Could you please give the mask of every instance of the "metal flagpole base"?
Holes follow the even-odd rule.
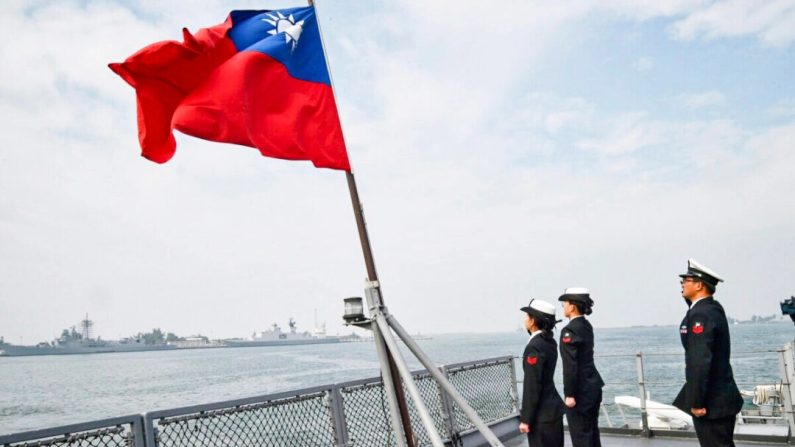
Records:
[[[378,325],[385,343],[389,349],[398,368],[400,374],[406,386],[425,429],[434,447],[444,447],[444,443],[435,426],[429,411],[424,402],[414,381],[410,371],[399,349],[396,341],[392,334],[383,312],[380,308],[372,316]]]
[[[415,356],[435,379],[437,383],[455,402],[476,427],[492,447],[503,447],[502,443],[466,401],[462,395],[457,391],[438,369],[427,355],[423,352],[412,338],[392,315],[386,314],[386,317],[382,314],[379,316],[387,321],[385,322],[393,329]],[[382,328],[382,331],[388,331],[389,329]]]
[[[379,360],[383,383],[387,396],[390,413],[391,426],[395,437],[397,447],[406,447],[406,439],[400,417],[400,413],[396,391],[396,385],[390,370],[387,349],[382,335],[377,323],[372,320],[371,327]],[[365,292],[371,316],[376,313],[381,306],[377,289],[373,288],[367,288]]]

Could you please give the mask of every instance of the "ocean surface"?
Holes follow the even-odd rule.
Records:
[[[5,434],[150,411],[252,396],[377,376],[379,363],[372,342],[321,345],[212,349],[81,355],[0,358],[0,434]],[[646,378],[651,399],[669,404],[684,381],[683,353],[677,326],[596,329],[597,366],[605,380],[604,401],[609,404],[617,394],[638,395],[637,374],[635,353],[642,351]],[[791,322],[732,326],[732,365],[740,389],[751,389],[758,384],[771,384],[778,381],[779,367],[777,350],[795,338],[795,328]],[[439,365],[507,355],[520,356],[529,335],[517,331],[512,333],[435,335],[418,343]],[[414,369],[420,369],[420,364],[404,354]]]

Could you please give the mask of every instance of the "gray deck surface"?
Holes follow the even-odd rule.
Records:
[[[605,447],[691,447],[699,445],[697,439],[650,438],[652,439],[634,437],[610,435],[601,435],[601,444]],[[518,447],[527,446],[526,436],[522,435],[505,442],[505,447]],[[767,445],[774,446],[782,446],[787,444],[775,443],[747,443],[735,442],[736,447],[747,447]],[[564,435],[565,447],[571,447],[571,442],[567,431]]]

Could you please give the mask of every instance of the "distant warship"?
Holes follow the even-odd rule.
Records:
[[[0,341],[0,356],[22,356],[87,354],[121,352],[130,352],[178,349],[177,347],[169,344],[146,344],[143,340],[131,338],[118,341],[106,341],[93,337],[92,331],[94,323],[87,315],[79,324],[79,331],[73,326],[70,331],[65,329],[60,337],[50,343],[44,342],[32,346],[14,345]]]
[[[256,332],[248,339],[230,339],[224,340],[224,344],[229,347],[277,346],[286,345],[294,345],[317,344],[338,343],[342,341],[341,337],[335,336],[326,336],[325,325],[322,325],[312,333],[305,331],[299,333],[295,320],[291,317],[288,322],[289,328],[289,332],[283,332],[275,322],[270,329],[266,331]]]

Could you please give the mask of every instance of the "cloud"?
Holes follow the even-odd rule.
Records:
[[[681,99],[685,106],[692,109],[705,108],[723,104],[725,101],[725,96],[719,91],[712,90],[700,93],[682,95]]]
[[[777,117],[790,117],[795,116],[795,98],[784,98],[779,101],[768,109],[768,113],[772,116]]]
[[[745,36],[754,36],[766,47],[788,47],[795,38],[795,4],[790,0],[728,0],[724,1],[702,0],[679,0],[666,2],[619,0],[594,2],[593,7],[596,12],[604,12],[617,16],[622,20],[643,21],[657,19],[675,19],[668,29],[676,39],[688,41],[703,37],[707,39],[734,38]]]
[[[544,85],[541,74],[598,11],[640,26],[655,16],[673,20],[711,8],[705,2],[582,2],[567,4],[549,1],[541,6],[518,1],[486,13],[454,3],[414,2],[374,6],[327,2],[320,4],[341,113],[387,303],[411,332],[508,330],[515,327],[516,307],[532,296],[555,296],[566,285],[586,284],[599,293],[598,325],[674,322],[679,314],[657,296],[676,296],[675,274],[690,255],[753,277],[786,277],[793,264],[775,249],[792,243],[793,210],[785,205],[794,186],[786,170],[795,161],[787,147],[795,127],[790,114],[759,124],[694,110],[687,118],[662,114],[648,97],[628,107],[606,103],[595,90],[557,91]],[[179,29],[219,23],[229,11],[225,2],[212,2],[186,12],[179,4],[60,2],[4,4],[0,22],[13,38],[0,43],[0,56],[11,69],[0,72],[0,115],[2,119],[0,162],[0,271],[0,324],[9,339],[24,334],[26,342],[42,341],[89,312],[103,337],[112,338],[158,326],[184,335],[243,336],[293,315],[307,329],[314,311],[337,332],[342,297],[361,294],[364,269],[343,175],[304,164],[263,158],[253,149],[207,143],[180,136],[176,158],[161,167],[138,157],[133,91],[105,67],[150,42],[179,36]],[[742,297],[758,293],[756,282],[737,278],[725,303],[739,310]],[[733,249],[753,257],[770,251],[773,261],[749,265]],[[684,100],[697,88],[687,84],[672,93]],[[774,297],[785,285],[774,282],[765,292]],[[574,72],[588,70],[572,61]],[[713,91],[700,104],[715,101]]]
[[[774,47],[784,47],[790,45],[795,38],[795,4],[790,0],[729,0],[714,3],[692,12],[672,25],[671,30],[675,37],[684,40],[691,40],[702,35],[709,39],[755,35],[763,45]]]
[[[631,112],[604,121],[608,130],[605,134],[595,138],[587,138],[579,141],[578,146],[584,149],[597,151],[604,155],[616,155],[632,153],[643,148],[658,145],[668,141],[666,136],[670,128],[667,123],[647,120],[645,112]]]
[[[628,19],[635,20],[648,20],[653,18],[678,16],[691,13],[711,4],[711,0],[676,0],[661,2],[650,0],[603,0],[595,3],[596,8],[603,8],[618,14]]]

